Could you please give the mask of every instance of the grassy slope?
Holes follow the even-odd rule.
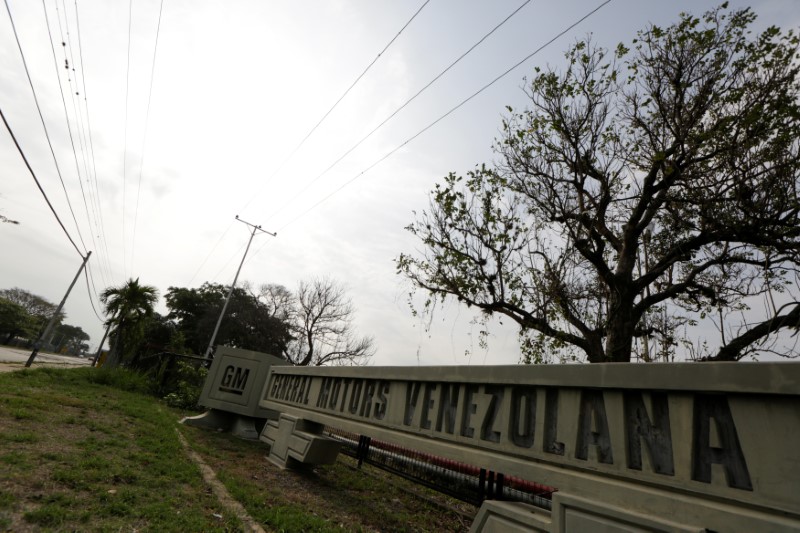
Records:
[[[185,455],[175,434],[174,415],[147,396],[134,390],[145,387],[130,376],[119,376],[93,369],[45,369],[8,373],[0,376],[0,528],[16,531],[30,530],[129,531],[224,531],[241,529],[238,520],[224,512],[214,498],[208,493],[197,468]],[[134,391],[118,389],[115,384]]]
[[[93,369],[39,369],[0,374],[0,531],[241,531],[240,521],[221,507],[203,482],[196,466],[186,457],[176,436],[178,414],[143,392],[147,385],[131,374]],[[266,446],[181,426],[180,430],[232,494],[265,529],[276,531],[458,531],[470,526],[458,514],[442,509],[454,501],[419,489],[377,471],[358,472],[347,459],[309,473],[282,472],[266,461]],[[425,499],[409,495],[409,489],[425,493]]]

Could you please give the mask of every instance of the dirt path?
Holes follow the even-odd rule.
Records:
[[[215,473],[190,446],[180,431],[176,427],[176,432],[181,443],[185,451],[191,460],[197,464],[205,481],[211,488],[214,494],[223,506],[235,515],[248,529],[254,533],[266,533],[264,529],[251,517],[240,503],[232,497],[225,487],[217,478]]]

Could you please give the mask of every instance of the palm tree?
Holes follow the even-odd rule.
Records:
[[[159,298],[158,291],[155,287],[139,284],[139,278],[130,279],[124,284],[118,287],[110,287],[103,291],[99,298],[105,306],[105,312],[109,317],[106,323],[112,330],[111,335],[114,340],[114,347],[106,364],[111,367],[116,366],[125,358],[124,346],[133,345],[136,338],[143,330],[144,320],[153,314],[155,305]]]

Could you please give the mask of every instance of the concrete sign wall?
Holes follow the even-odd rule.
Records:
[[[644,525],[645,515],[651,529],[665,529],[733,531],[800,529],[800,365],[792,363],[688,363],[497,367],[273,368],[262,394],[261,408],[395,442],[559,488],[551,515],[542,516],[542,510],[528,510],[546,525],[542,531],[561,531],[569,523],[592,527],[595,520]]]
[[[238,436],[249,439],[258,439],[260,428],[256,421],[279,416],[278,412],[259,406],[260,394],[272,366],[289,364],[286,360],[259,352],[222,346],[217,348],[200,396],[199,405],[209,408],[207,412],[198,416],[184,418],[181,423],[204,428],[229,431]]]
[[[199,400],[199,405],[242,415],[266,419],[268,412],[259,406],[259,395],[267,378],[270,367],[274,365],[289,365],[286,360],[263,353],[224,346],[217,348]]]

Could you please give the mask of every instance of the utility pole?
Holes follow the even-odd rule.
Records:
[[[100,356],[102,352],[103,345],[109,333],[111,325],[110,320],[106,329],[93,360],[91,366],[95,367]]]
[[[63,298],[59,304],[56,310],[50,319],[44,331],[37,339],[34,344],[34,348],[25,365],[26,367],[30,367],[35,359],[41,346],[43,339],[48,338],[57,318],[61,311],[71,291],[84,268],[90,257],[92,252],[88,251],[76,275]]]
[[[209,359],[213,350],[214,343],[220,326],[224,316],[243,265],[251,244],[254,237],[257,232],[265,233],[276,238],[277,233],[273,233],[262,229],[260,225],[255,225],[247,222],[241,219],[236,215],[235,219],[245,224],[252,229],[248,243],[237,271],[228,293],[221,312],[216,324],[207,349],[204,356],[205,359]]]

